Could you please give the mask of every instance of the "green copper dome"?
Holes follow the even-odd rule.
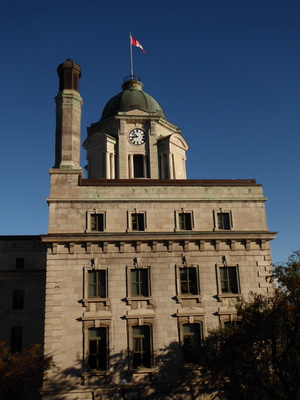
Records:
[[[162,108],[158,102],[151,96],[143,91],[143,84],[139,81],[132,79],[125,82],[122,86],[123,91],[118,94],[110,99],[104,108],[101,119],[102,120],[112,117],[118,114],[118,112],[126,112],[134,109],[138,109],[149,113],[153,113],[153,115],[166,119],[164,112]]]

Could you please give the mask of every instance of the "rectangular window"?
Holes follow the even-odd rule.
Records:
[[[183,268],[179,268],[180,280],[180,293],[183,294],[188,294],[195,295],[199,294],[198,284],[197,271],[196,267],[181,267]]]
[[[133,341],[132,345],[133,353],[133,369],[144,368],[151,368],[151,327],[146,325],[144,326],[136,326],[132,327],[133,332]]]
[[[169,170],[168,159],[168,155],[166,154],[159,156],[159,178],[162,179],[169,179]]]
[[[237,271],[237,267],[220,267],[220,274],[221,292],[224,294],[229,293],[235,294],[239,293],[238,280]]]
[[[131,296],[134,297],[138,296],[142,296],[146,297],[149,296],[149,272],[148,268],[135,268],[130,270],[131,288]]]
[[[25,261],[26,260],[22,257],[23,258],[16,258],[16,269],[24,269]]]
[[[92,213],[94,214],[90,214],[91,222],[91,231],[97,231],[99,232],[104,231],[104,213]]]
[[[23,310],[24,308],[24,291],[22,290],[17,290],[13,292],[13,310]]]
[[[192,214],[189,212],[182,212],[178,214],[179,222],[179,229],[182,230],[192,230]]]
[[[228,212],[219,212],[221,213],[217,213],[218,227],[218,229],[225,230],[230,230],[231,228],[230,217],[230,213]]]
[[[234,320],[226,321],[223,323],[223,327],[227,329],[230,329],[239,325],[240,323],[240,321],[236,319],[232,319]]]
[[[132,231],[144,231],[145,229],[145,214],[143,213],[132,213],[131,216],[131,225]]]
[[[20,352],[22,351],[22,346],[23,332],[23,328],[21,327],[13,327],[11,328],[11,332],[10,349],[11,353]]]
[[[197,358],[199,354],[199,350],[202,344],[203,333],[202,332],[202,323],[191,323],[183,324],[183,341],[184,361],[187,363],[193,363],[197,362]]]
[[[91,298],[106,298],[107,296],[107,270],[103,269],[99,270],[96,270],[88,271],[88,297]]]
[[[134,178],[144,178],[146,174],[145,173],[145,160],[143,155],[133,155],[133,166]]]
[[[88,366],[90,370],[100,370],[104,371],[107,370],[107,363],[108,341],[108,327],[101,327],[99,328],[90,328],[88,331],[89,350],[88,359]]]

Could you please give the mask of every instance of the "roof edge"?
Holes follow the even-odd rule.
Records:
[[[261,187],[262,185],[256,183],[256,179],[136,179],[138,178],[132,179],[83,179],[83,178],[79,180],[79,186],[256,186]]]

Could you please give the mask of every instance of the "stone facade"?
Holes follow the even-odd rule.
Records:
[[[191,365],[187,349],[190,339],[200,343],[210,330],[220,325],[233,322],[236,317],[235,302],[248,298],[250,292],[266,293],[273,289],[265,280],[271,269],[270,241],[276,235],[267,229],[262,187],[253,180],[187,180],[185,170],[185,153],[188,147],[178,128],[167,121],[161,109],[157,114],[136,103],[141,86],[133,80],[127,84],[123,93],[116,96],[127,104],[122,106],[113,98],[106,107],[102,119],[90,127],[84,145],[87,151],[88,179],[84,179],[80,168],[71,160],[69,168],[57,167],[50,170],[51,186],[49,199],[49,232],[42,239],[47,248],[46,316],[45,329],[45,353],[52,356],[56,367],[51,370],[43,388],[44,399],[71,399],[147,398],[160,399],[175,398],[167,388],[184,378]],[[191,399],[191,386],[183,387],[181,395]],[[133,105],[128,104],[128,98],[134,98]],[[107,108],[114,110],[114,114],[107,114]],[[74,98],[80,95],[74,90]],[[58,96],[63,97],[64,90]]]
[[[100,120],[90,126],[83,146],[87,152],[88,178],[84,178],[80,164],[80,121],[82,100],[78,91],[81,68],[71,60],[67,60],[57,68],[60,82],[56,103],[56,146],[54,167],[50,169],[49,220],[48,234],[37,237],[1,238],[1,281],[4,298],[0,308],[3,324],[0,329],[3,337],[10,337],[12,326],[23,326],[23,342],[25,347],[44,341],[45,354],[52,357],[55,365],[48,373],[41,392],[43,400],[101,400],[114,398],[151,399],[197,399],[197,369],[193,367],[191,344],[197,347],[212,328],[236,321],[235,304],[241,299],[248,299],[250,292],[267,293],[273,290],[266,279],[271,269],[270,241],[276,236],[267,227],[262,187],[253,180],[186,180],[185,162],[188,146],[178,127],[167,121],[161,106],[149,95],[142,91],[142,84],[132,78],[123,84],[123,91],[108,102]],[[12,310],[13,292],[25,290],[25,310]],[[16,259],[25,258],[25,269],[16,269]],[[176,385],[181,387],[181,394],[175,394],[172,389]]]
[[[34,345],[43,343],[44,329],[45,278],[46,270],[46,248],[43,244],[40,236],[0,236],[0,291],[1,295],[0,312],[1,319],[0,332],[0,339],[6,341],[6,345],[11,347],[16,350],[20,351]]]

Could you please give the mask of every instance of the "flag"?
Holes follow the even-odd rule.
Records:
[[[147,53],[146,52],[143,48],[142,44],[136,40],[136,39],[131,36],[131,44],[135,46],[140,48],[143,53]]]

